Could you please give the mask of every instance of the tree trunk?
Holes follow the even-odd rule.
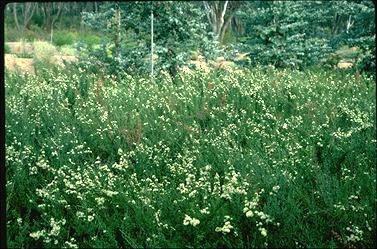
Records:
[[[22,33],[20,34],[23,34],[26,27],[28,27],[30,21],[35,11],[36,5],[36,3],[29,2],[25,2],[25,3],[20,4],[21,12],[21,26],[20,23],[17,8],[17,3],[13,3],[13,13],[16,26],[18,31]]]
[[[340,15],[336,14],[332,30],[332,34],[335,35],[338,33],[340,24],[341,23],[341,19]]]
[[[233,16],[234,15],[230,16],[229,16],[226,21],[224,25],[222,26],[220,34],[220,40],[218,41],[222,42],[224,38],[226,32],[229,28],[230,27]]]
[[[49,32],[51,32],[52,28],[52,27],[59,18],[61,14],[63,5],[63,2],[55,2],[57,3],[49,2],[44,2],[46,3],[42,3],[42,9],[44,17],[44,25],[45,29]],[[57,12],[55,16],[53,13],[55,8],[57,8]]]
[[[118,5],[115,13],[115,17],[114,21],[115,21],[116,28],[114,36],[115,52],[115,57],[118,57],[120,53],[121,35],[121,13],[120,8]]]
[[[13,13],[16,26],[17,30],[20,31],[21,31],[20,28],[18,20],[17,11],[17,3],[13,3]]]
[[[36,3],[29,2],[25,2],[24,18],[24,22],[23,29],[24,29],[29,26],[30,21],[33,16],[34,13],[36,8]]]
[[[218,1],[211,2],[209,1],[203,1],[203,3],[208,21],[211,26],[212,30],[215,33],[217,41],[222,42],[223,39],[226,32],[229,28],[231,23],[231,19],[232,19],[236,11],[240,5],[240,2]],[[228,14],[226,18],[227,12]]]

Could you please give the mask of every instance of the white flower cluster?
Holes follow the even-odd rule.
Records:
[[[245,195],[247,194],[246,189],[249,185],[247,181],[242,181],[241,176],[239,172],[235,172],[235,170],[231,168],[231,171],[227,174],[225,176],[225,182],[223,186],[222,185],[223,191],[223,192],[220,197],[223,198],[230,200],[232,199],[232,195],[235,194]]]
[[[190,225],[194,226],[194,227],[200,224],[200,220],[199,220],[195,218],[191,218],[190,216],[186,215],[185,216],[183,223],[185,226]]]
[[[40,230],[42,231],[38,231],[30,233],[29,236],[36,240],[37,240],[46,233],[45,230]]]
[[[50,219],[50,224],[52,228],[49,234],[53,236],[58,236],[60,232],[61,226],[59,225],[65,225],[66,221],[67,220],[63,219],[59,221],[55,221],[55,219],[53,218]]]
[[[267,214],[261,211],[258,211],[257,208],[260,194],[264,192],[264,189],[262,189],[258,192],[256,192],[254,197],[252,201],[248,201],[246,198],[244,202],[245,204],[243,211],[248,218],[254,217],[260,221],[257,221],[256,225],[262,236],[266,237],[267,235],[267,229],[263,227],[262,227],[265,222],[265,224],[272,223],[273,219]],[[279,188],[279,186],[275,186],[274,188],[273,186],[273,191],[277,191]],[[277,223],[275,224],[278,226],[281,224]]]
[[[279,191],[280,187],[281,186],[277,185],[273,187],[271,192],[268,194],[273,195],[275,194]]]
[[[200,213],[203,214],[210,214],[209,208],[207,207],[205,208],[200,210]]]
[[[50,221],[51,231],[47,233],[45,229],[39,231],[33,232],[30,233],[29,236],[36,240],[41,239],[39,238],[44,237],[44,240],[42,240],[46,243],[49,243],[51,240],[51,236],[55,236],[56,237],[60,234],[61,226],[63,226],[66,224],[66,220],[64,219],[57,221],[56,222],[54,218],[51,218]],[[56,240],[55,239],[54,244],[56,244],[59,242]]]
[[[351,233],[351,234],[345,237],[346,241],[349,242],[355,242],[362,241],[363,239],[363,232],[358,226],[354,225],[351,226],[353,227],[347,227],[346,230]]]
[[[217,232],[222,232],[224,234],[230,233],[231,229],[235,228],[231,225],[230,220],[231,220],[233,219],[229,216],[227,215],[225,216],[224,217],[224,225],[221,227],[216,227],[215,230]]]
[[[76,249],[78,248],[78,245],[74,243],[76,242],[75,238],[71,238],[70,241],[66,241],[64,244],[66,247]]]
[[[108,190],[103,190],[103,193],[110,197],[111,197],[118,194],[120,192]]]
[[[98,205],[100,206],[104,204],[105,200],[105,198],[101,197],[96,197],[95,199]]]

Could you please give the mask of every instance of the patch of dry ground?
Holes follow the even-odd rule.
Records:
[[[34,48],[32,44],[33,43],[27,42],[6,42],[6,44],[10,47],[11,53],[15,54],[22,53],[26,53],[30,54],[34,52]]]
[[[5,68],[13,71],[26,72],[30,73],[35,74],[35,70],[32,58],[19,58],[14,54],[33,54],[34,50],[33,43],[27,42],[5,42],[10,48],[12,54],[5,54],[4,60],[5,62]],[[64,61],[69,63],[75,61],[77,61],[77,57],[73,56],[63,55],[55,55],[51,61],[55,64],[64,67]]]
[[[33,60],[32,58],[19,58],[12,54],[5,54],[5,60],[4,58],[5,64],[5,68],[6,68],[12,71],[27,72],[33,74],[35,74],[35,70]],[[77,57],[73,56],[64,56],[56,55],[54,59],[54,64],[58,65],[59,66],[64,67],[64,61],[69,63],[75,61],[77,61]]]
[[[18,58],[14,55],[10,54],[5,54],[5,59],[4,57],[5,64],[5,68],[6,68],[13,71],[27,72],[30,73],[35,74],[35,70],[33,64],[33,59],[31,58]]]

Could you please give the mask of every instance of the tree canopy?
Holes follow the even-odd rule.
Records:
[[[262,64],[283,67],[303,68],[328,61],[332,54],[343,46],[356,47],[361,51],[356,60],[368,62],[373,68],[375,49],[375,10],[374,2],[370,0],[359,0],[355,1],[199,1],[168,1],[100,2],[24,3],[11,3],[5,10],[7,14],[6,23],[9,27],[13,25],[20,31],[39,27],[51,33],[55,25],[57,29],[76,25],[78,29],[89,28],[101,34],[102,46],[92,51],[91,55],[117,71],[121,70],[146,72],[150,71],[151,45],[151,11],[154,15],[154,57],[156,69],[167,70],[174,77],[179,66],[185,65],[194,51],[198,51],[208,59],[221,55],[227,57],[226,52],[240,51],[247,54],[249,58],[249,65]]]

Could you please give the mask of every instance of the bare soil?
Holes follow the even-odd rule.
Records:
[[[33,64],[33,59],[31,58],[17,58],[16,56],[9,54],[5,54],[5,68],[14,71],[28,72],[34,74],[35,74],[35,70]]]
[[[33,43],[27,42],[6,42],[6,44],[10,47],[11,51],[11,53],[17,54],[18,53],[27,53],[29,54],[34,52],[34,48],[32,44]]]
[[[35,70],[32,58],[19,58],[12,54],[5,54],[5,68],[6,68],[12,71],[27,72],[33,74],[35,74]],[[73,56],[64,56],[56,55],[54,60],[56,65],[58,65],[62,67],[64,67],[64,61],[69,63],[77,60],[77,57]]]

